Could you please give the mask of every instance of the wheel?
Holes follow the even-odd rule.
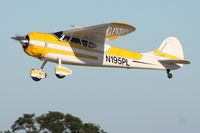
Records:
[[[40,78],[35,77],[31,77],[34,81],[38,81],[37,82],[41,80]]]
[[[168,73],[168,77],[170,80],[173,76],[171,73]]]
[[[47,74],[43,71],[40,69],[31,69],[30,74],[31,78],[35,81],[41,81],[39,80],[43,79],[47,77]]]
[[[71,74],[73,72],[71,70],[62,66],[59,66],[59,65],[55,67],[55,74],[57,78],[62,79],[67,75]]]
[[[62,79],[66,76],[65,75],[55,74],[57,78]]]

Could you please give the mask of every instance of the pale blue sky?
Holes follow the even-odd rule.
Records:
[[[199,52],[200,46],[199,42],[200,30],[200,1],[194,0],[153,0],[149,1],[143,0],[108,0],[73,0],[69,1],[65,0],[58,0],[54,1],[44,0],[36,0],[32,1],[22,0],[0,0],[0,54],[1,58],[0,97],[0,129],[5,130],[20,116],[24,113],[35,113],[39,115],[51,111],[59,111],[72,114],[78,116],[84,121],[98,123],[106,131],[110,133],[177,133],[200,133],[200,80],[199,76],[200,72]],[[192,64],[173,72],[174,76],[172,80],[167,79],[165,71],[132,70],[122,69],[98,68],[94,68],[74,66],[67,66],[74,71],[72,75],[62,80],[57,79],[54,75],[54,68],[56,64],[50,63],[44,68],[48,74],[48,78],[38,83],[32,81],[29,76],[29,70],[32,68],[39,68],[41,64],[39,60],[26,56],[23,52],[20,45],[9,38],[17,34],[23,35],[31,31],[36,31],[49,32],[68,29],[73,24],[80,26],[86,26],[109,22],[113,21],[125,22],[136,26],[137,31],[125,37],[110,43],[113,45],[124,48],[141,52],[145,52],[150,51],[158,47],[163,40],[168,36],[177,36],[182,43],[186,59],[190,60]]]

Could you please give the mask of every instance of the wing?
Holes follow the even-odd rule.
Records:
[[[114,23],[109,23],[97,25],[86,27],[74,29],[64,31],[63,33],[68,36],[71,36],[86,40],[97,43],[98,44],[102,44],[102,45],[106,42],[114,40],[127,34],[136,30],[136,28],[130,25],[124,23],[120,23],[112,22]]]

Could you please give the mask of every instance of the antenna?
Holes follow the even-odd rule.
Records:
[[[74,28],[78,28],[81,29],[83,27],[77,26],[73,24],[74,25],[69,25]]]

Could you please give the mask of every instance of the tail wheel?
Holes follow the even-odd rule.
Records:
[[[168,73],[168,77],[170,80],[173,76],[171,73]]]
[[[174,74],[170,73],[170,69],[167,69],[167,75],[170,80],[173,76],[173,75]]]

